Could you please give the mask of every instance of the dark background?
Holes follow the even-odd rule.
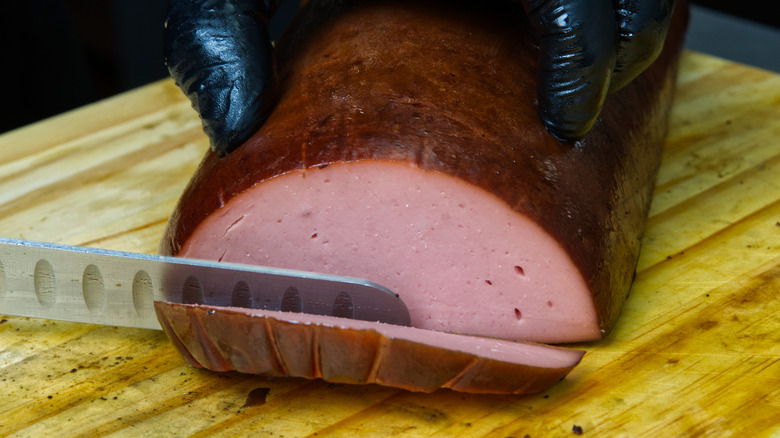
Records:
[[[5,89],[0,94],[0,133],[139,86],[167,76],[162,57],[162,31],[167,0],[5,0],[0,21],[0,44],[4,45],[1,57],[0,79]],[[694,4],[779,28],[780,18],[769,1],[697,0]]]

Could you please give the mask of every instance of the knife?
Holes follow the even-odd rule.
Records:
[[[336,316],[401,325],[411,325],[408,309],[398,295],[378,284],[361,279],[282,269],[134,253],[13,239],[0,237],[0,314],[116,326],[161,329],[153,308],[154,301],[166,301],[189,304],[243,307]]]

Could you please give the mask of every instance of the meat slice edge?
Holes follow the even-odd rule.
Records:
[[[564,378],[581,360],[585,351],[487,338],[460,335],[386,324],[326,316],[275,311],[155,302],[155,310],[165,331],[193,365],[219,371],[234,370],[245,373],[315,378],[333,382],[362,384],[373,383],[421,392],[431,392],[444,387],[468,393],[523,394],[542,391]],[[299,342],[288,342],[293,336]]]

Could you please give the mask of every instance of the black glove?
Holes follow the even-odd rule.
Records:
[[[212,150],[221,156],[226,155],[248,139],[266,119],[269,105],[263,93],[272,80],[272,49],[267,28],[267,22],[272,12],[271,0],[170,0],[164,37],[164,55],[170,74],[189,99],[202,120],[204,130],[210,140]]]
[[[585,135],[595,122],[607,94],[618,90],[646,69],[658,56],[665,40],[675,0],[522,0],[523,7],[540,37],[540,53],[538,94],[540,115],[549,131],[561,140],[575,140]]]

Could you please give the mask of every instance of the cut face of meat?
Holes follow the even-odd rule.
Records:
[[[221,261],[312,271],[363,278],[382,284],[399,294],[409,308],[413,327],[494,337],[556,343],[599,339],[600,333],[591,295],[579,271],[562,248],[543,229],[492,195],[457,178],[404,163],[364,160],[293,171],[258,184],[232,199],[199,225],[178,255],[193,258],[213,258],[221,253]]]

